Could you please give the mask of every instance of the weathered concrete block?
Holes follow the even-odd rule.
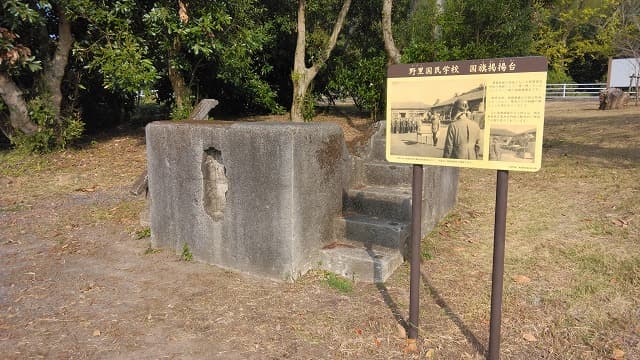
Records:
[[[306,124],[278,123],[155,122],[147,125],[147,153],[149,168],[149,188],[152,199],[151,214],[152,246],[174,248],[178,253],[186,243],[196,259],[223,267],[275,279],[295,279],[316,264],[320,249],[330,241],[333,221],[341,212],[345,172],[349,170],[348,159],[341,129],[336,124],[316,123]]]

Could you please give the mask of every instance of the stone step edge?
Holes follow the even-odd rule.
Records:
[[[407,242],[410,236],[410,223],[386,218],[382,218],[353,212],[353,213],[348,212],[334,219],[334,238],[357,246],[379,246],[394,249],[399,249],[404,255],[407,250]],[[357,236],[351,237],[348,231],[349,223],[360,228],[371,228],[369,241],[359,239],[363,236]],[[389,239],[381,240],[385,235]]]
[[[372,247],[368,248],[352,245],[346,242],[341,241],[327,245],[320,252],[320,261],[318,265],[318,269],[332,272],[356,282],[376,283],[385,282],[404,261],[404,259],[400,251],[395,249],[379,247]]]

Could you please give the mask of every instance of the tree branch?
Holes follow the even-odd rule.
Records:
[[[309,70],[313,77],[325,63],[329,59],[330,55],[336,44],[340,32],[351,4],[351,0],[345,0],[342,6],[341,10],[335,23],[329,40],[323,52],[323,56],[317,60]]]
[[[401,59],[400,53],[395,44],[392,33],[392,21],[391,17],[392,11],[392,0],[383,0],[382,19],[382,26],[385,49],[389,58],[389,62],[392,64],[396,64],[400,63]]]
[[[297,16],[297,33],[296,48],[294,58],[294,72],[300,73],[295,76],[302,76],[303,71],[306,69],[305,61],[306,41],[306,31],[305,27],[306,25],[305,21],[306,11],[306,0],[299,0],[299,4]]]

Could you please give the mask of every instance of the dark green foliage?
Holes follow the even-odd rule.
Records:
[[[362,58],[350,64],[339,63],[336,67],[329,82],[327,88],[334,97],[343,98],[349,97],[353,99],[356,106],[361,110],[370,112],[372,119],[375,119],[378,114],[384,107],[384,90],[386,75],[386,57],[383,53],[377,56],[366,58]]]
[[[434,0],[427,0],[414,3],[408,0],[394,1],[392,15],[394,39],[402,54],[402,61],[406,63],[529,55],[533,28],[531,19],[532,7],[527,0],[481,1],[446,0],[444,9],[439,13]],[[387,60],[381,31],[381,1],[354,3],[350,13],[346,34],[329,63],[325,73],[320,75],[314,89],[331,99],[350,97],[361,110],[369,111],[373,119],[384,107],[384,93]]]
[[[39,129],[34,135],[28,136],[21,134],[14,136],[11,141],[18,151],[43,153],[65,148],[70,143],[82,135],[84,128],[84,124],[76,114],[61,117],[57,119],[50,99],[45,96],[38,96],[29,101],[28,106],[30,118],[38,125]]]
[[[352,3],[345,27],[331,58],[324,70],[316,79],[314,86],[315,91],[331,100],[348,98],[352,99],[359,110],[369,112],[373,120],[384,107],[384,92],[387,62],[382,38],[381,25],[381,1],[371,1],[369,2],[356,2]]]
[[[418,8],[406,23],[404,35],[406,47],[403,56],[404,62],[488,58],[529,55],[533,29],[531,20],[532,10],[529,0],[472,1],[458,0],[450,0],[445,2],[442,12],[438,13],[433,2]]]
[[[608,62],[608,58],[601,54],[593,54],[586,54],[582,57],[576,58],[568,64],[568,72],[573,80],[578,83],[591,83],[605,80],[607,74]]]
[[[303,100],[303,107],[302,112],[303,118],[305,122],[310,122],[312,121],[315,114],[315,99],[314,95],[310,92],[305,95],[305,96]]]
[[[188,2],[188,22],[180,21],[174,1],[159,1],[144,17],[144,21],[147,41],[154,50],[153,57],[156,68],[163,70],[162,76],[166,76],[167,62],[179,72],[193,95],[190,106],[200,98],[217,98],[223,111],[225,107],[246,112],[280,112],[283,108],[276,102],[276,94],[264,77],[272,71],[273,66],[266,61],[265,47],[274,41],[275,27],[266,15],[264,8],[255,0],[241,1],[198,1]],[[185,109],[174,109],[175,114],[187,114],[189,107]]]

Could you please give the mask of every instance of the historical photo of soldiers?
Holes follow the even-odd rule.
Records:
[[[476,160],[483,160],[483,137],[486,90],[485,82],[477,77],[449,77],[429,79],[430,83],[400,79],[392,81],[393,91],[390,96],[390,154],[398,156],[411,156]]]
[[[535,160],[535,148],[537,133],[536,126],[531,124],[515,125],[511,124],[509,125],[492,125],[489,131],[489,161],[501,161],[525,163],[533,163]]]

